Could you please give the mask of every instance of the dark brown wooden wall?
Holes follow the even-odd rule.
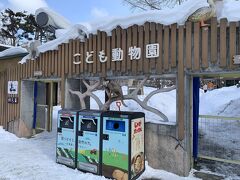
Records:
[[[0,73],[0,83],[2,87],[1,89],[0,87],[0,125],[4,127],[4,128],[8,128],[7,127],[8,122],[15,120],[18,120],[20,116],[20,102],[19,102],[16,104],[11,104],[7,102],[8,97],[18,97],[18,101],[20,101],[20,90],[21,88],[19,75],[19,67],[17,66],[16,68],[16,66],[12,68]],[[7,88],[8,81],[18,81],[18,94],[16,95],[8,95]]]
[[[33,71],[42,71],[44,75],[40,78],[59,77],[103,77],[110,77],[122,75],[126,76],[139,75],[156,75],[177,73],[177,66],[182,55],[184,56],[184,69],[189,72],[208,72],[208,67],[217,67],[224,71],[240,69],[239,66],[233,65],[233,55],[240,54],[240,39],[238,23],[232,22],[228,24],[227,19],[222,19],[218,24],[216,18],[212,18],[210,27],[200,27],[199,23],[194,23],[188,22],[183,26],[178,26],[175,24],[168,26],[164,26],[160,24],[152,23],[146,23],[142,26],[135,25],[125,29],[118,27],[112,30],[112,36],[108,36],[105,32],[98,31],[96,35],[90,34],[88,39],[84,42],[79,42],[79,40],[70,40],[69,43],[59,45],[58,50],[42,53],[36,61],[29,60],[18,68],[17,71],[20,71],[20,79],[34,78]],[[160,47],[160,54],[158,58],[146,59],[145,50],[146,44],[159,43]],[[142,53],[140,60],[130,60],[128,53],[128,48],[132,46],[141,47]],[[124,53],[123,61],[115,62],[111,61],[111,51],[114,47],[123,49]],[[100,63],[98,59],[98,52],[103,50],[108,58],[108,62]],[[92,58],[94,63],[88,65],[85,61],[87,51],[95,51]],[[77,61],[81,60],[82,64],[78,65],[73,65],[73,55],[80,52],[81,56],[76,58]]]
[[[184,91],[184,76],[186,72],[199,73],[201,72],[206,73],[211,72],[214,68],[219,74],[223,71],[231,71],[235,70],[240,71],[240,65],[233,65],[233,55],[240,54],[240,35],[239,22],[234,22],[228,23],[226,19],[222,19],[218,23],[216,18],[212,18],[209,27],[200,27],[199,23],[186,22],[185,26],[178,26],[175,24],[168,26],[147,22],[141,26],[134,25],[126,29],[118,27],[112,30],[111,37],[104,32],[98,31],[97,34],[90,34],[84,43],[77,40],[70,40],[69,43],[59,45],[58,50],[42,53],[35,61],[29,60],[25,64],[14,67],[3,73],[1,73],[0,80],[5,85],[8,80],[19,80],[33,78],[34,71],[42,71],[44,75],[40,78],[61,78],[62,82],[62,87],[64,87],[64,81],[66,77],[113,77],[124,76],[147,75],[177,74],[179,82],[178,91],[179,95],[178,102],[178,117],[179,127],[184,128]],[[1,112],[0,125],[6,126],[6,122],[19,118],[19,111],[20,105],[12,105],[6,104],[6,86],[0,92],[1,98],[0,102],[1,108]],[[145,50],[146,44],[159,43],[160,50],[158,58],[148,59],[146,57]],[[141,47],[142,52],[140,60],[130,60],[128,53],[128,48],[132,46]],[[124,52],[123,61],[117,62],[111,61],[112,57],[111,50],[114,48],[121,48]],[[108,58],[107,62],[101,64],[98,59],[98,51],[104,50],[105,54]],[[94,51],[93,60],[94,64],[88,64],[85,62],[86,52]],[[73,65],[73,55],[80,52],[81,56],[74,59],[83,62],[79,65]],[[179,136],[183,138],[184,132],[179,130]],[[64,95],[64,88],[61,93]],[[64,106],[64,97],[62,99],[63,104]]]

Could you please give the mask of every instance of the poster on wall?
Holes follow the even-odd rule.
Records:
[[[133,178],[139,174],[144,168],[144,118],[136,118],[138,119],[133,119],[131,123],[132,123],[131,138],[132,138],[131,151],[131,178]]]
[[[8,81],[8,94],[16,94],[14,95],[18,94],[18,81]]]

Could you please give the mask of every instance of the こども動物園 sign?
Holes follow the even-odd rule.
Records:
[[[153,43],[155,44],[147,44],[146,46],[146,50],[145,55],[146,53],[146,58],[155,58],[159,57],[159,44],[157,43]],[[129,56],[131,60],[137,60],[141,59],[141,52],[142,52],[140,47],[132,46],[128,48],[128,56]],[[119,48],[114,48],[111,53],[112,56],[111,61],[123,61],[124,53],[123,49]],[[102,63],[103,63],[107,62],[108,58],[106,55],[104,50],[102,50],[98,52],[98,60]],[[94,63],[93,59],[92,58],[95,52],[93,51],[89,51],[91,52],[86,52],[85,62],[89,64]],[[77,53],[73,55],[74,60],[73,63],[77,65],[82,63],[80,62],[82,61],[75,59],[81,56],[81,54],[79,53]]]

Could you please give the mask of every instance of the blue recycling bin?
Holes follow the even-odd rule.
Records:
[[[101,170],[103,176],[114,179],[119,180],[126,180],[135,179],[139,177],[143,173],[145,169],[145,145],[144,147],[145,136],[144,129],[145,117],[144,113],[138,112],[131,112],[111,111],[107,111],[102,113],[102,119],[103,123],[102,128],[102,166]]]

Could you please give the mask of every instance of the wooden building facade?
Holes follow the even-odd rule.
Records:
[[[28,79],[35,80],[34,72],[38,71],[42,71],[42,76],[36,78],[47,79],[61,79],[63,83],[66,78],[71,77],[78,78],[101,77],[112,78],[122,76],[126,77],[133,76],[161,76],[167,74],[176,74],[178,81],[178,104],[184,104],[184,77],[186,73],[201,74],[223,73],[235,71],[239,72],[240,66],[233,63],[233,56],[240,54],[240,31],[238,22],[232,22],[228,23],[226,19],[221,19],[219,24],[216,19],[212,17],[210,27],[200,27],[199,23],[186,22],[185,26],[178,26],[174,24],[170,26],[164,26],[160,24],[146,22],[144,25],[140,26],[135,25],[125,29],[118,27],[112,30],[111,37],[104,32],[98,31],[97,34],[90,34],[84,43],[77,40],[70,40],[69,43],[59,45],[57,50],[41,53],[39,57],[35,60],[29,60],[25,63],[14,66],[5,71],[0,73],[0,82],[3,86],[0,90],[0,108],[1,112],[0,125],[6,126],[9,121],[20,118],[20,103],[16,104],[8,104],[6,98],[8,97],[6,86],[8,81],[19,81]],[[159,57],[150,59],[146,57],[146,44],[159,43]],[[132,46],[141,47],[142,53],[140,60],[131,60],[128,54],[128,49]],[[122,61],[112,61],[112,48],[121,48],[124,52]],[[178,106],[178,122],[181,128],[184,116],[182,106]],[[104,50],[105,54],[109,59],[103,63],[99,62],[98,52]],[[93,63],[85,63],[86,52],[94,51],[92,58]],[[63,84],[62,96],[64,96],[64,82]],[[62,98],[62,105],[64,108],[64,97]],[[73,61],[82,62],[74,65]],[[78,53],[82,54],[79,56],[73,56]],[[21,94],[19,89],[19,100]]]
[[[208,27],[200,27],[199,23],[186,22],[185,25],[179,26],[176,24],[166,26],[152,22],[148,22],[140,26],[136,25],[123,29],[120,27],[113,29],[110,36],[105,32],[99,31],[95,34],[90,34],[83,43],[77,39],[71,40],[67,43],[58,45],[58,50],[44,52],[35,60],[29,60],[25,63],[14,66],[3,72],[0,72],[0,84],[3,86],[0,89],[0,125],[6,128],[9,121],[20,119],[20,114],[21,108],[20,103],[12,104],[8,103],[7,98],[17,96],[21,102],[21,86],[17,95],[8,95],[7,88],[8,81],[18,81],[20,86],[22,80],[29,80],[33,81],[41,79],[61,81],[62,107],[65,107],[65,82],[67,78],[87,79],[103,77],[107,79],[127,78],[160,77],[170,75],[175,75],[177,79],[177,139],[184,140],[185,136],[186,126],[185,120],[186,116],[186,96],[189,92],[186,88],[186,77],[201,76],[227,74],[233,73],[240,75],[240,64],[234,64],[233,57],[240,54],[240,22],[232,22],[228,23],[226,19],[221,19],[219,23],[216,18],[212,18]],[[159,44],[159,56],[155,58],[146,58],[146,46],[150,44]],[[135,46],[141,48],[141,58],[132,61],[128,53],[129,48]],[[112,61],[112,50],[119,47],[123,52],[121,61]],[[102,57],[109,58],[104,62],[100,62],[99,52],[103,52]],[[86,63],[86,57],[91,53],[91,62]],[[36,72],[40,72],[40,75],[36,76]]]

